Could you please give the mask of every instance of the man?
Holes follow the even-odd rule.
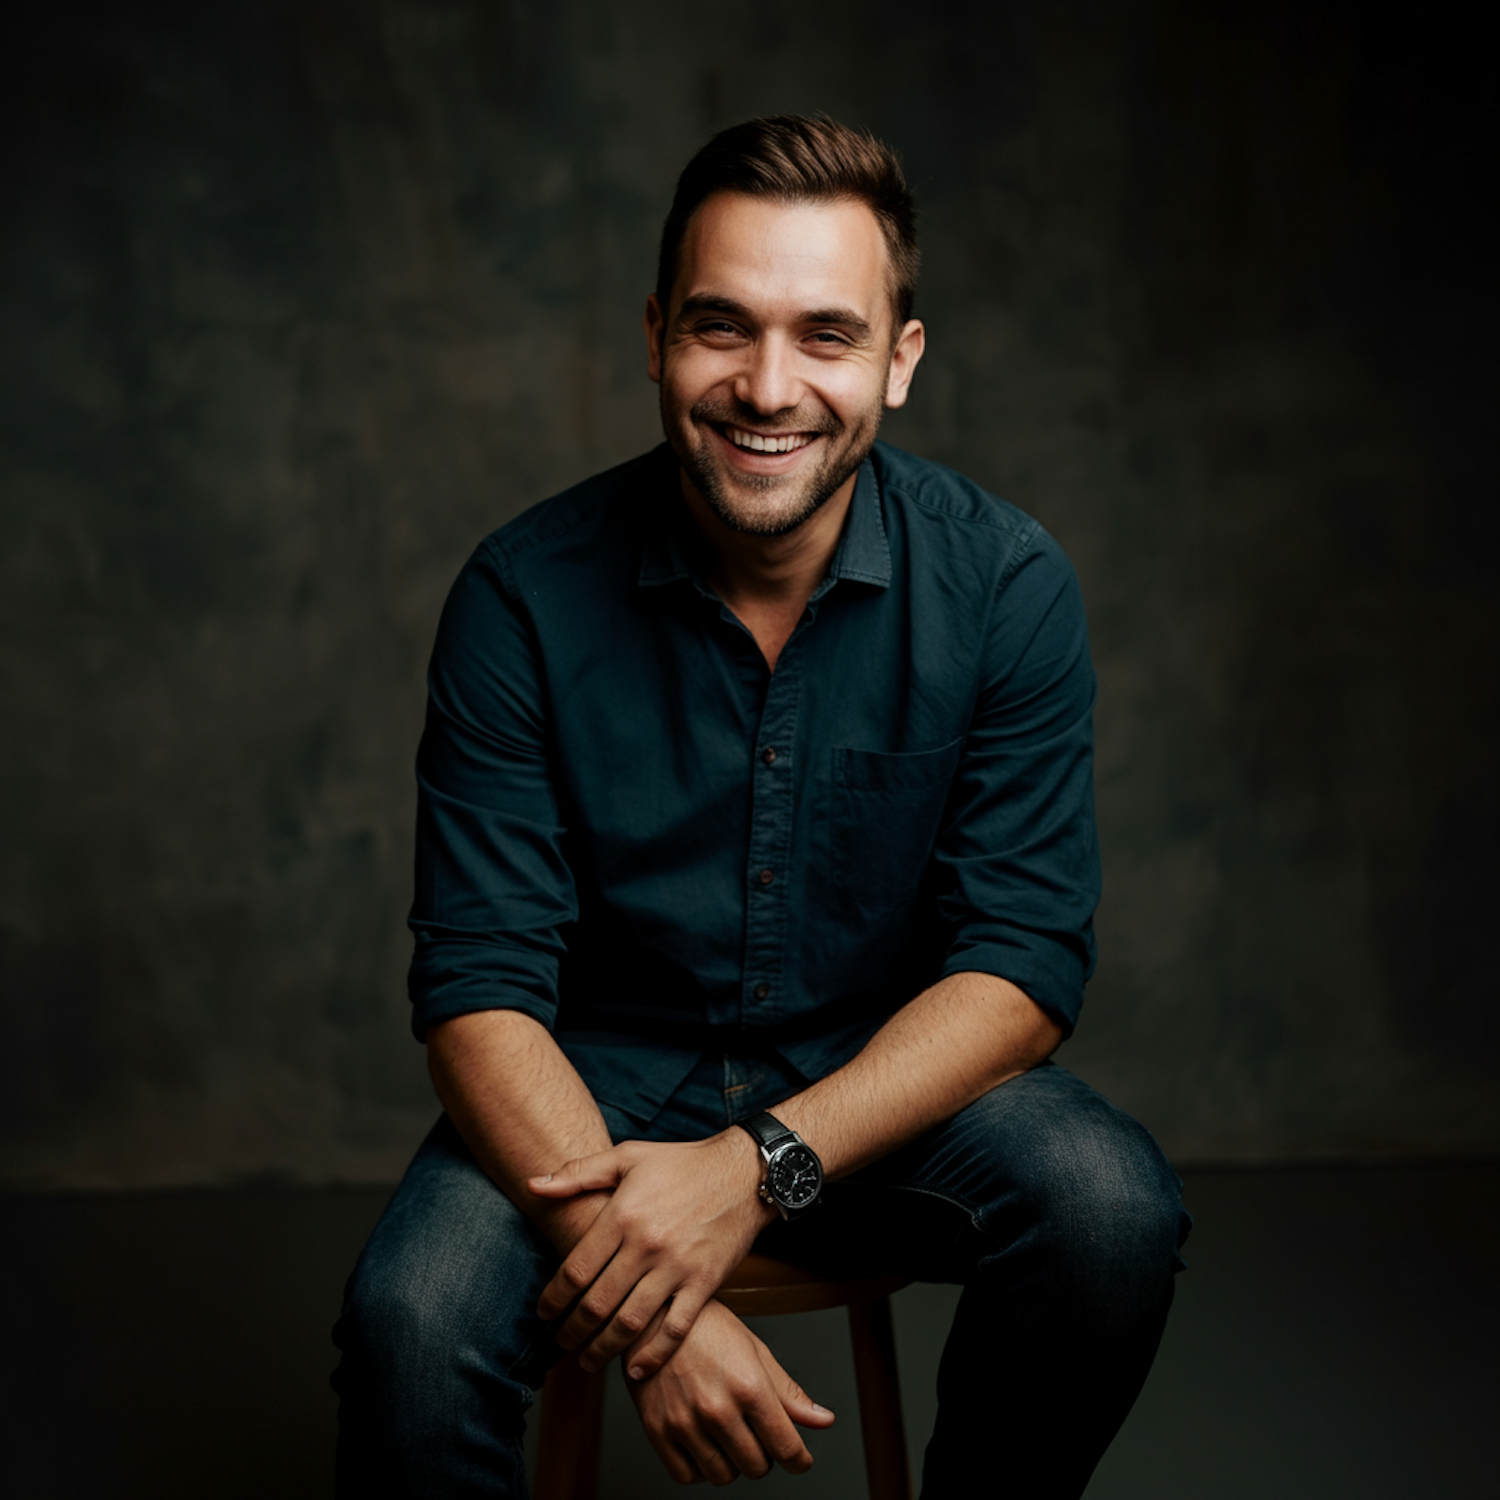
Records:
[[[522,1415],[559,1349],[579,1349],[588,1368],[620,1355],[646,1433],[674,1480],[719,1483],[812,1464],[799,1430],[832,1422],[712,1293],[753,1243],[813,1264],[876,1266],[966,1286],[939,1375],[939,1420],[923,1469],[926,1496],[1077,1496],[1145,1379],[1169,1305],[1183,1218],[1174,1177],[1147,1133],[1047,1058],[1074,1023],[1089,969],[1098,878],[1090,782],[1092,674],[1076,582],[1060,551],[1035,523],[954,474],[874,442],[883,409],[904,403],[926,339],[911,310],[917,263],[913,209],[895,160],[877,141],[829,121],[780,116],[723,131],[686,168],[664,230],[657,288],[645,310],[649,373],[659,387],[666,446],[539,505],[485,541],[455,584],[438,635],[422,751],[412,1001],[445,1115],[422,1148],[360,1260],[341,1322],[341,1488],[346,1495],[523,1495]]]

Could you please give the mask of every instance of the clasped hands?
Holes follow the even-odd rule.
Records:
[[[612,1194],[587,1231],[570,1250],[538,1301],[538,1313],[550,1321],[573,1309],[555,1335],[561,1348],[582,1350],[579,1364],[592,1371],[628,1349],[626,1367],[631,1380],[647,1379],[669,1361],[689,1332],[699,1313],[776,1212],[758,1199],[759,1154],[750,1136],[736,1129],[700,1141],[671,1143],[629,1142],[568,1164],[549,1176],[530,1179],[527,1186],[537,1197],[558,1200],[605,1189]]]
[[[699,1142],[622,1144],[527,1182],[533,1195],[555,1201],[602,1190],[612,1195],[542,1293],[537,1311],[550,1321],[572,1309],[556,1334],[562,1348],[581,1349],[580,1364],[593,1371],[624,1350],[630,1389],[651,1444],[676,1482],[727,1484],[740,1474],[762,1478],[773,1460],[790,1472],[804,1472],[813,1461],[793,1423],[826,1428],[834,1415],[811,1400],[781,1368],[764,1344],[712,1296],[776,1212],[756,1195],[760,1166],[758,1149],[747,1133],[734,1129]]]

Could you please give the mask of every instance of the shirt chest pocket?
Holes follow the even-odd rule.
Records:
[[[834,883],[842,898],[867,917],[881,913],[896,914],[914,899],[940,828],[943,811],[964,744],[962,738],[934,750],[896,754],[837,747],[833,752],[830,826]]]

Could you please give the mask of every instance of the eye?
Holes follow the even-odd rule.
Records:
[[[809,342],[825,350],[837,350],[842,348],[849,347],[849,339],[833,330],[819,330],[809,335]]]

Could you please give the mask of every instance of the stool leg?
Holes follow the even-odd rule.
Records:
[[[906,1449],[889,1297],[849,1305],[849,1316],[870,1500],[911,1500],[911,1484]]]
[[[569,1355],[551,1369],[542,1392],[536,1480],[532,1500],[596,1500],[599,1480],[605,1386],[608,1368],[589,1374],[580,1369],[576,1358]]]

